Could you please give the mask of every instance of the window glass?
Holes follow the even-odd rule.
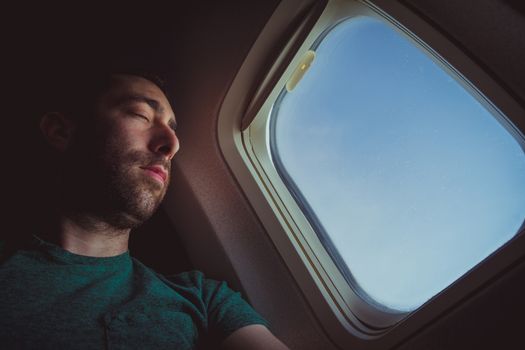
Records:
[[[311,66],[297,86],[290,92],[283,90],[272,111],[270,141],[273,159],[280,174],[309,219],[324,245],[354,290],[364,299],[377,307],[404,312],[413,310],[441,291],[513,237],[524,223],[525,210],[525,154],[519,142],[510,133],[508,123],[495,117],[454,78],[425,53],[384,22],[370,17],[356,17],[337,24],[314,45],[316,56]]]

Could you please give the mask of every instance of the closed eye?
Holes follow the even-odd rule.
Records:
[[[133,113],[131,114],[137,117],[141,118],[148,122],[150,121],[149,118],[144,115],[137,113]]]

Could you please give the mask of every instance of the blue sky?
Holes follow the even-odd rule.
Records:
[[[525,155],[522,147],[490,113],[457,82],[407,39],[379,20],[359,17],[344,22],[333,29],[316,49],[316,59],[296,88],[284,97],[275,115],[275,144],[286,170],[316,213],[359,285],[376,301],[391,308],[406,311],[415,309],[485,258],[515,235],[523,223],[525,215]]]

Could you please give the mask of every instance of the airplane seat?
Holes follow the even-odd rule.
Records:
[[[194,269],[178,235],[175,231],[168,216],[161,207],[156,212],[149,220],[139,227],[131,231],[129,246],[130,254],[147,266],[164,275],[170,275]]]

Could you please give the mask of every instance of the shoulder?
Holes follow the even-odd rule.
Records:
[[[232,333],[244,327],[252,325],[259,325],[265,328],[268,327],[268,322],[257,312],[252,307],[242,296],[241,293],[231,288],[226,281],[221,281],[206,277],[201,271],[191,271],[180,274],[167,277],[173,283],[193,289],[205,306],[208,323],[208,336],[218,344]]]
[[[221,281],[206,277],[201,271],[194,270],[175,275],[158,278],[163,278],[171,285],[178,290],[183,290],[192,294],[197,297],[207,311],[209,317],[216,315],[222,317],[230,313],[237,316],[244,314],[251,316],[256,315],[258,316],[246,300],[242,296],[240,292],[231,288],[226,281]]]
[[[185,300],[191,303],[201,311],[205,321],[208,337],[219,343],[229,335],[235,331],[245,326],[257,324],[267,326],[267,321],[260,316],[238,292],[229,287],[225,281],[221,281],[206,277],[203,272],[196,270],[189,271],[173,275],[166,276],[159,274],[139,263],[137,263],[156,275],[156,278],[176,293],[183,296]]]
[[[154,282],[157,286],[159,282],[166,287],[178,293],[199,304],[206,303],[209,292],[224,282],[220,282],[212,279],[206,278],[202,272],[197,270],[193,270],[172,275],[164,275],[145,265],[134,257],[133,259],[134,269],[134,273],[143,276],[140,278]]]
[[[187,286],[191,286],[200,287],[207,280],[204,274],[200,271],[196,270],[191,270],[193,271],[188,271],[173,275],[169,275],[165,276],[161,275],[168,280],[173,283],[180,284]]]
[[[233,292],[227,285],[226,281],[220,281],[206,277],[203,272],[197,270],[193,270],[173,275],[165,276],[158,274],[158,277],[166,281],[170,284],[178,287],[192,290],[196,294],[206,303],[210,301],[208,300],[219,290],[227,290]]]

